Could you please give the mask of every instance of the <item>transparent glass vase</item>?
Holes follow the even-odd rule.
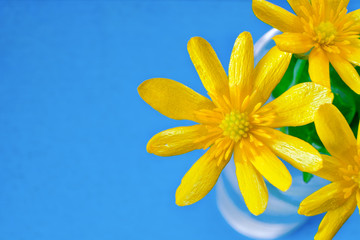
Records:
[[[297,214],[298,206],[303,199],[323,186],[327,184],[326,180],[314,176],[308,184],[303,181],[302,172],[294,168],[290,165],[284,162],[289,170],[293,178],[292,185],[288,191],[283,192],[274,187],[270,183],[266,182],[269,194],[269,199],[267,208],[265,212],[259,216],[252,215],[248,210],[245,204],[239,189],[235,171],[235,166],[232,159],[223,172],[217,183],[216,193],[218,208],[225,219],[231,227],[241,234],[253,239],[276,239],[294,230],[305,223],[308,218]],[[277,29],[272,29],[260,38],[255,44],[254,48],[255,62],[257,63],[275,44],[272,37],[280,33]]]

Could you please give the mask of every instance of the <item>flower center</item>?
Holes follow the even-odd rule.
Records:
[[[228,137],[236,142],[240,140],[241,138],[246,137],[247,137],[247,132],[249,131],[250,127],[249,119],[247,113],[241,113],[238,111],[232,111],[228,114],[224,116],[226,117],[224,118],[219,126],[223,131],[223,135],[228,136]]]
[[[344,175],[343,176],[344,180],[350,182],[350,187],[348,187],[343,190],[344,194],[344,198],[346,199],[351,196],[356,189],[356,188],[360,188],[360,170],[358,165],[356,164],[354,165],[348,165],[347,168],[340,168],[340,171],[342,171]],[[355,156],[355,161],[358,162],[359,158],[358,156]]]
[[[360,168],[359,170],[360,164],[360,156],[359,154],[360,150],[358,146],[358,155],[355,156],[354,159],[356,163],[354,169],[356,171],[352,174],[354,174],[353,179],[358,185],[360,189]]]
[[[335,27],[331,22],[327,21],[326,22],[322,22],[316,27],[315,28],[315,33],[316,35],[314,39],[317,42],[321,45],[329,45],[333,44],[333,40],[335,39],[336,35],[337,32]]]

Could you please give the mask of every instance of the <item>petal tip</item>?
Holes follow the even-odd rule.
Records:
[[[181,190],[180,189],[180,185],[176,192],[175,197],[175,201],[176,205],[180,206],[181,207],[191,205],[192,203],[188,198],[181,193],[183,191]]]
[[[316,154],[314,158],[313,161],[314,159],[314,164],[303,169],[306,172],[310,173],[314,173],[314,172],[318,171],[323,168],[323,161],[319,153],[317,155]]]
[[[188,49],[192,49],[190,48],[194,47],[194,45],[198,45],[201,42],[207,42],[204,38],[197,36],[190,38],[190,40],[189,40],[187,45]]]
[[[151,154],[154,154],[154,148],[153,148],[151,143],[151,139],[150,139],[147,144],[146,147],[146,151]]]
[[[238,37],[239,39],[240,37],[247,38],[251,38],[252,40],[252,36],[250,32],[246,31],[245,31],[241,33],[240,33]]]
[[[259,9],[260,7],[261,9],[261,3],[262,5],[264,1],[262,0],[253,0],[252,3],[252,8],[255,15],[256,16],[259,18],[258,16],[259,12],[258,13]]]
[[[305,198],[300,204],[298,210],[298,214],[301,215],[307,216],[311,216],[313,215],[309,215],[306,207],[304,204],[304,200],[305,202],[306,200]]]
[[[177,206],[182,207],[186,206],[189,204],[185,204],[185,203],[181,201],[176,198],[175,202]]]
[[[242,42],[247,43],[243,45],[247,46],[247,44],[253,46],[253,41],[252,36],[250,32],[245,31],[241,33],[240,33],[237,38],[235,42],[234,47],[239,45]]]
[[[143,95],[146,88],[146,84],[147,85],[149,80],[146,80],[140,84],[137,88],[138,94],[139,94],[142,99],[143,97]]]
[[[299,208],[298,209],[298,214],[301,215],[305,215],[304,212],[302,205],[300,204]]]
[[[292,183],[292,178],[290,175],[290,178],[286,180],[286,184],[280,188],[279,188],[281,191],[285,192],[291,187]]]
[[[264,206],[261,208],[253,209],[249,209],[249,210],[253,215],[258,216],[262,214],[266,209],[267,205],[267,204],[266,202],[265,206]]]

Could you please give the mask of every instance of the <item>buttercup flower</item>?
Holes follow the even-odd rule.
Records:
[[[280,50],[292,53],[301,54],[310,52],[309,56],[309,73],[312,80],[317,83],[330,88],[329,61],[343,80],[350,88],[358,94],[360,94],[360,77],[352,64],[360,66],[360,9],[347,14],[347,7],[349,0],[308,0],[287,0],[297,16],[279,7],[264,0],[253,0],[253,10],[256,16],[261,20],[278,29],[284,33],[273,38]]]
[[[344,117],[336,107],[331,104],[326,104],[321,106],[315,116],[315,124],[317,132],[322,142],[328,151],[333,156],[322,155],[323,161],[323,168],[313,174],[319,176],[332,182],[306,198],[300,205],[298,212],[304,215],[311,216],[327,212],[320,225],[317,233],[314,239],[322,239],[320,240],[332,239],[337,232],[354,211],[357,204],[360,208],[360,128],[359,128],[357,140],[356,140],[352,131]]]
[[[249,210],[256,215],[261,214],[266,209],[268,194],[262,175],[272,184],[283,191],[287,190],[291,184],[291,176],[283,163],[275,156],[279,156],[300,170],[310,172],[318,170],[322,165],[320,154],[308,143],[274,129],[283,126],[298,126],[312,122],[316,111],[321,104],[332,102],[333,94],[326,87],[313,83],[304,83],[293,87],[281,96],[268,104],[264,105],[274,88],[281,79],[287,68],[291,58],[291,54],[282,52],[275,47],[262,59],[254,69],[253,43],[250,33],[244,31],[236,40],[231,57],[228,78],[210,44],[200,37],[193,37],[188,44],[188,51],[198,73],[212,101],[177,82],[169,79],[157,78],[148,80],[142,83],[138,89],[140,96],[157,111],[173,119],[186,119],[199,123],[193,126],[179,127],[163,131],[157,134],[148,142],[147,151],[160,156],[171,156],[185,153],[197,149],[208,149],[206,153],[196,162],[186,174],[176,192],[176,203],[181,206],[192,204],[203,198],[214,186],[222,170],[229,161],[233,152],[239,186]]]

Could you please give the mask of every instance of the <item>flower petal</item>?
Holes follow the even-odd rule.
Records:
[[[274,40],[279,49],[286,52],[295,53],[307,53],[314,45],[313,40],[305,35],[301,33],[299,33],[285,32],[285,33],[273,37]]]
[[[253,151],[249,157],[253,165],[259,172],[262,175],[273,185],[278,188],[282,191],[287,191],[291,185],[292,181],[292,178],[287,168],[277,156],[266,146],[253,146],[249,148],[253,150]]]
[[[339,171],[339,169],[345,166],[345,168],[347,167],[347,163],[342,161],[341,159],[338,159],[332,156],[324,155],[322,154],[321,156],[323,160],[323,167],[319,170],[312,173],[315,175],[333,182],[334,181],[338,181],[343,179],[342,175],[344,174]]]
[[[273,128],[276,128],[286,126],[299,126],[307,124],[313,122],[315,114],[318,109],[322,104],[327,103],[331,103],[333,99],[333,95],[329,89],[318,84],[313,83],[309,82],[305,82],[296,85],[292,87],[280,96],[260,109],[259,114],[265,110],[264,117],[268,114],[272,115],[275,114],[273,121],[269,122],[267,125]],[[271,111],[267,110],[271,109]]]
[[[283,32],[298,32],[302,31],[302,26],[301,22],[299,18],[293,14],[278,6],[268,2],[264,0],[253,0],[252,7],[255,15],[262,21],[278,29]]]
[[[308,216],[312,216],[320,214],[339,207],[345,202],[344,194],[343,189],[345,187],[344,182],[334,182],[327,185],[309,196],[302,201],[299,206],[298,213],[304,215]]]
[[[189,40],[187,47],[190,57],[195,67],[204,86],[209,93],[214,94],[220,96],[229,96],[229,92],[228,79],[226,73],[219,60],[215,52],[209,43],[204,39],[200,37],[194,37]]]
[[[343,11],[343,8],[346,8],[349,2],[349,0],[311,0],[312,6],[316,9],[315,12],[323,11],[325,15],[325,20],[334,16],[334,12],[335,14],[339,14],[342,9]]]
[[[322,160],[320,155],[316,149],[308,143],[300,139],[283,133],[277,130],[269,128],[263,128],[264,132],[263,137],[260,133],[257,137],[266,145],[278,156],[282,159],[288,162],[293,166],[298,169],[305,172],[313,172],[319,170],[322,166]]]
[[[320,48],[314,48],[311,52],[309,56],[309,74],[312,81],[328,88],[330,88],[330,79],[329,64],[329,60],[325,52]]]
[[[312,13],[312,8],[310,2],[307,0],[287,0],[291,7],[298,16],[307,17],[307,16],[303,11],[301,8],[304,7],[307,12]]]
[[[334,105],[330,104],[323,104],[319,109],[315,116],[315,124],[316,130],[322,142],[330,154],[338,159],[340,159],[349,163],[353,163],[353,158],[357,153],[357,143],[353,133],[344,117],[338,109]]]
[[[176,204],[180,206],[184,206],[192,204],[200,200],[209,193],[214,186],[221,172],[226,165],[230,159],[231,154],[228,159],[221,161],[219,167],[217,164],[217,159],[211,158],[212,154],[213,148],[210,148],[190,169],[185,175],[182,180],[181,183],[176,192]]]
[[[358,9],[356,10],[351,12],[347,14],[347,18],[348,16],[352,21],[353,19],[353,23],[352,26],[349,27],[349,31],[360,31],[360,9]]]
[[[203,143],[200,142],[196,143],[195,140],[207,134],[207,130],[205,126],[201,125],[193,125],[195,126],[178,127],[166,130],[159,133],[153,136],[149,141],[147,145],[147,151],[156,155],[161,156],[171,156],[183,154],[194,150],[203,148]]]
[[[347,47],[343,47],[342,55],[343,55],[345,59],[355,65],[360,66],[360,49],[359,47],[351,46],[345,46]]]
[[[317,240],[332,239],[338,231],[347,220],[352,214],[354,211],[356,207],[356,202],[355,197],[350,197],[343,205],[338,208],[335,209],[327,212],[327,213],[320,224],[319,229],[314,239]]]
[[[250,212],[255,215],[258,215],[264,212],[266,208],[268,200],[268,192],[263,178],[260,174],[254,167],[250,161],[247,157],[245,150],[247,148],[240,149],[239,145],[235,145],[234,152],[234,158],[236,169],[236,173],[240,190],[244,198],[244,200]]]
[[[210,100],[189,88],[182,84],[178,82],[169,79],[159,78],[155,78],[144,81],[138,88],[139,94],[143,99],[146,102],[156,110],[166,116],[170,118],[177,119],[184,119],[196,121],[196,116],[195,118],[194,112],[204,109],[211,109],[215,108],[214,104]]]
[[[338,55],[336,54],[328,54],[329,58],[330,61],[333,66],[339,75],[342,79],[352,90],[358,94],[360,94],[360,77],[359,75],[352,64]]]
[[[253,42],[251,34],[248,32],[242,32],[238,37],[234,45],[233,50],[231,56],[229,67],[229,84],[230,88],[231,96],[233,100],[237,95],[234,91],[239,90],[242,96],[240,97],[244,97],[249,94],[252,89],[251,75],[253,71],[254,67],[254,57]]]
[[[340,11],[344,8],[346,8],[349,2],[349,0],[311,0],[311,3],[313,7],[318,9],[323,6],[328,13],[333,12],[333,15],[337,10],[341,10]]]
[[[342,9],[347,7],[349,3],[349,0],[327,0],[325,6],[326,4],[326,6],[330,13],[331,10],[336,11],[337,9],[342,10]]]
[[[287,53],[281,51],[275,46],[261,59],[255,68],[254,75],[254,88],[257,92],[255,102],[252,104],[257,104],[258,102],[265,103],[268,99],[270,97],[271,93],[276,86],[280,81],[285,73],[287,69],[291,59],[291,54]]]
[[[360,9],[356,9],[358,10],[355,10],[351,12],[348,13],[347,16],[348,17],[352,19],[352,20],[356,22],[360,22]]]

